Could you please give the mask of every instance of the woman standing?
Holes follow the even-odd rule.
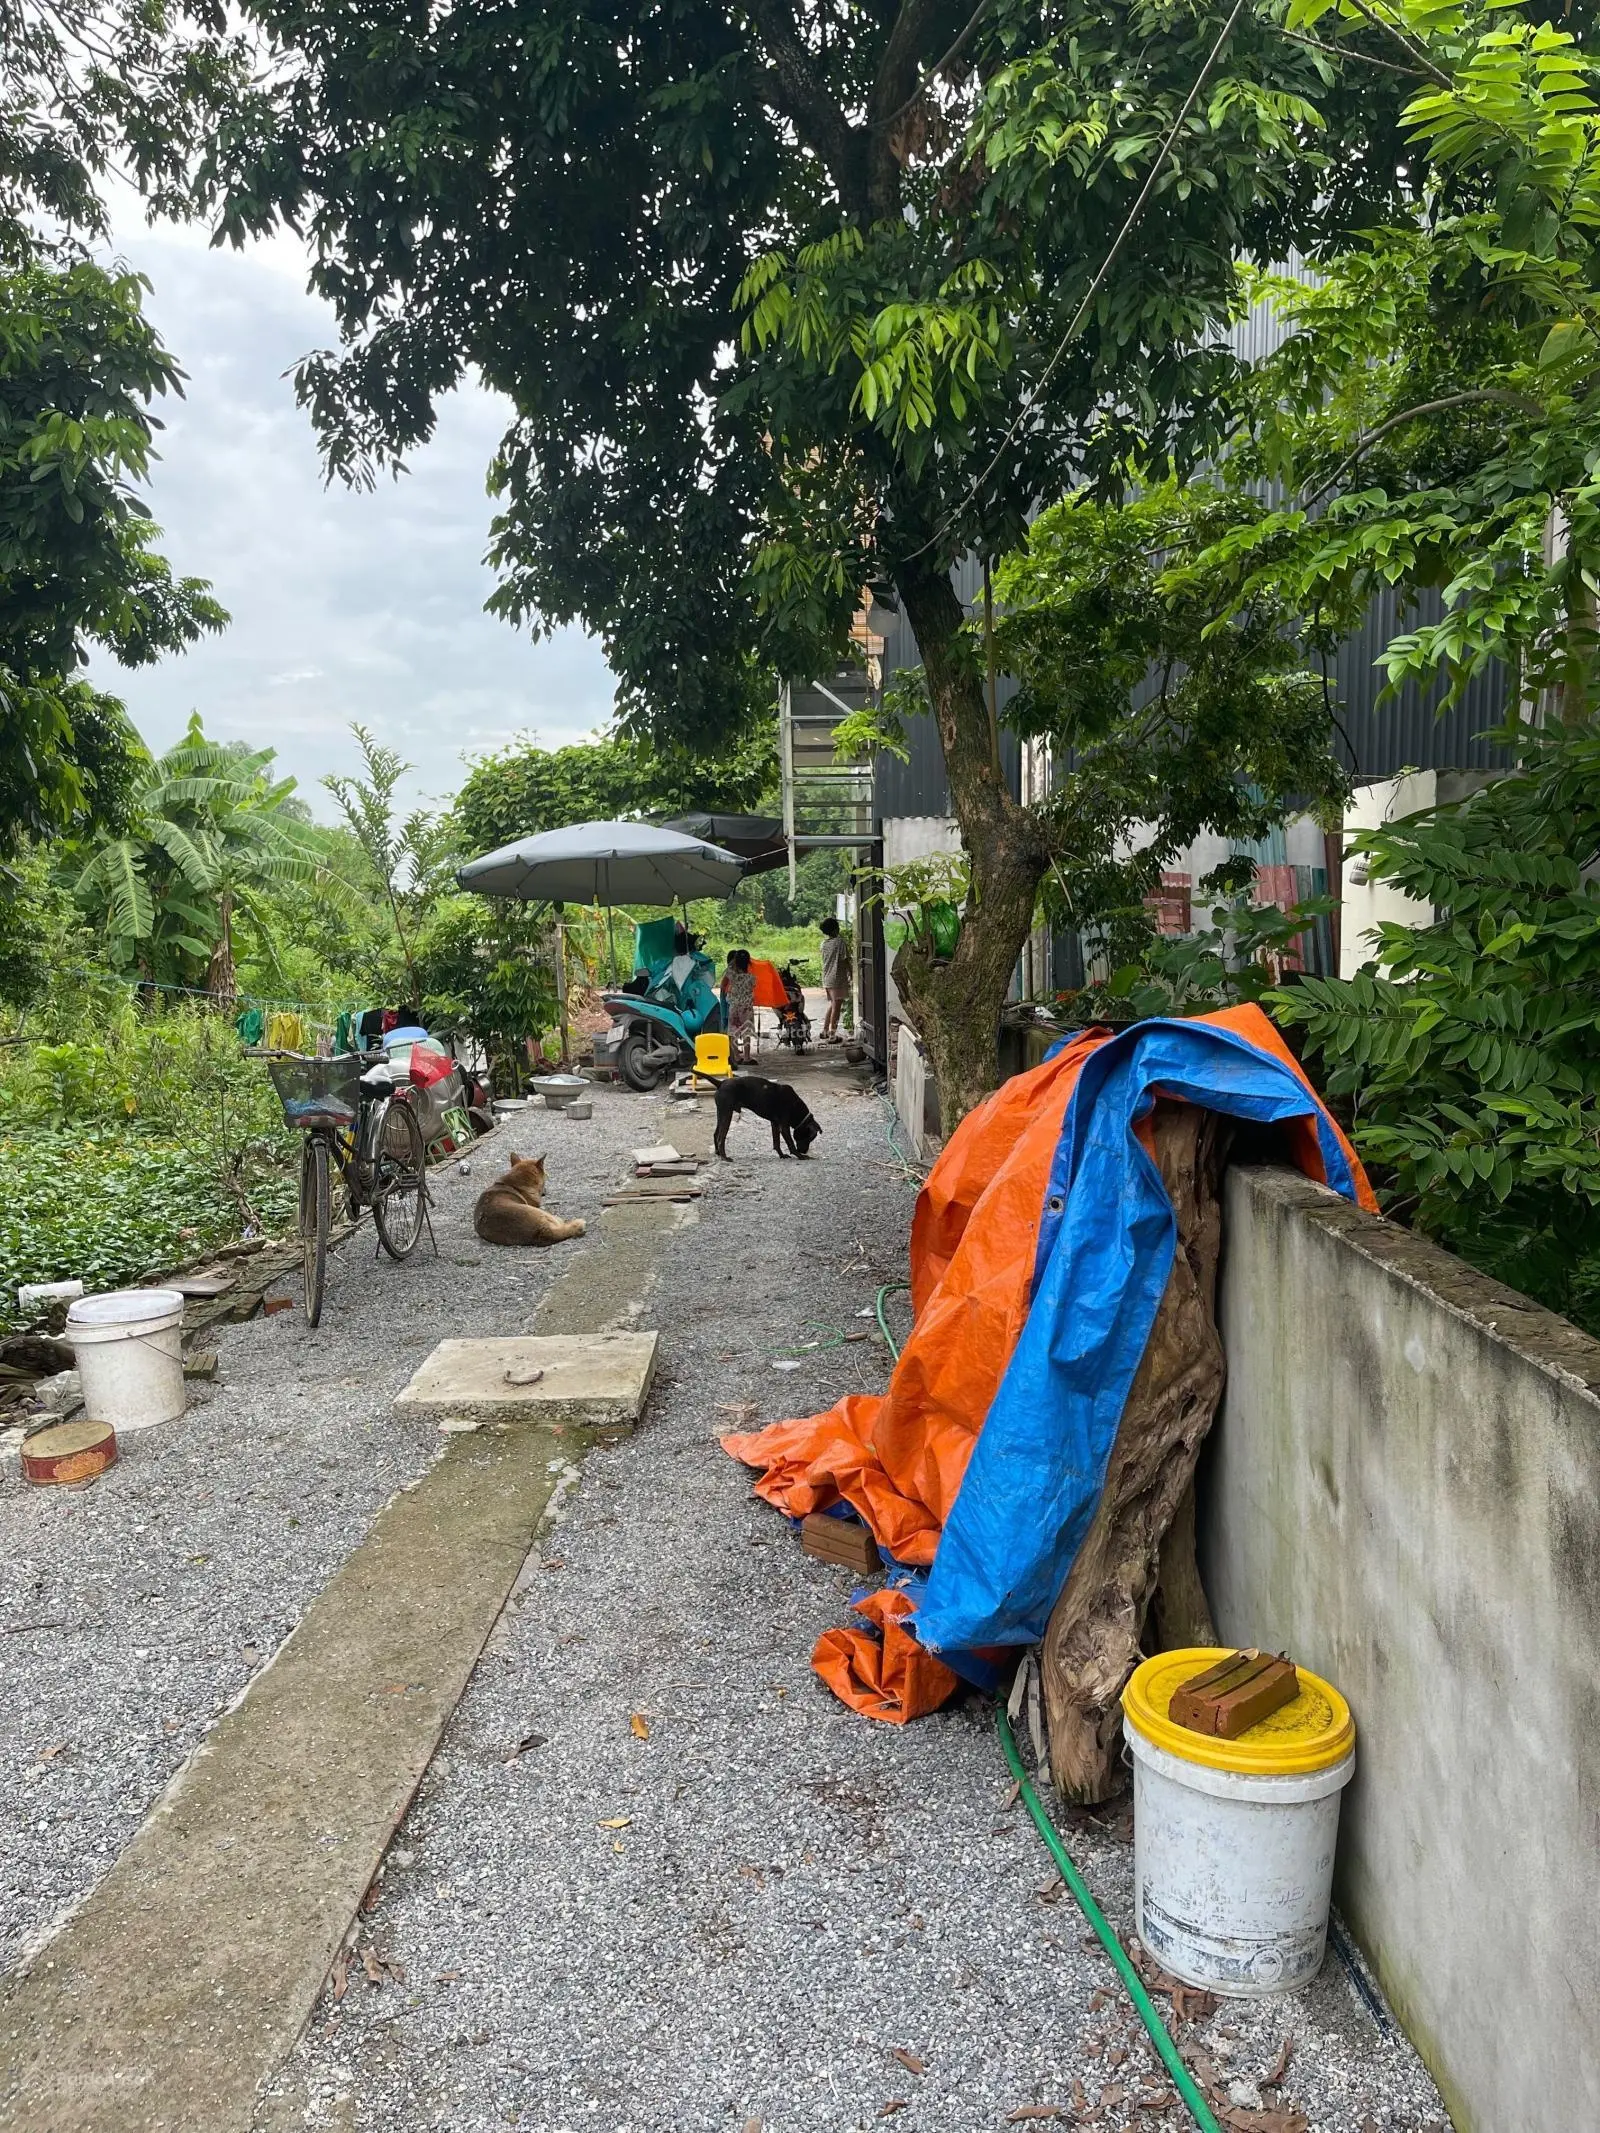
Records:
[[[843,1007],[850,994],[853,972],[848,944],[842,936],[837,918],[831,916],[821,921],[822,945],[822,975],[827,1004],[821,1032],[821,1042],[840,1042],[839,1025]]]

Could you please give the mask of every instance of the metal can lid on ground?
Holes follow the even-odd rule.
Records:
[[[117,1444],[114,1429],[107,1423],[90,1418],[39,1429],[26,1439],[20,1452],[23,1477],[35,1486],[75,1486],[96,1478],[117,1460]]]
[[[1301,1666],[1298,1670],[1300,1689],[1295,1698],[1232,1740],[1199,1733],[1173,1722],[1168,1711],[1178,1688],[1230,1655],[1227,1647],[1179,1649],[1143,1661],[1122,1692],[1124,1722],[1154,1746],[1186,1762],[1252,1777],[1300,1776],[1331,1768],[1352,1754],[1356,1730],[1348,1705],[1336,1688]]]

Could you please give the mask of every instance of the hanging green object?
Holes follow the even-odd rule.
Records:
[[[265,1031],[265,1016],[259,1008],[245,1008],[236,1018],[235,1027],[238,1037],[245,1046],[254,1048],[261,1045]]]
[[[956,906],[948,901],[938,901],[927,907],[927,927],[937,959],[946,960],[953,956],[961,932],[961,916]]]

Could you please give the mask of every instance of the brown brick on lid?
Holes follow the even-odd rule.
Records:
[[[1235,1740],[1266,1717],[1294,1700],[1300,1689],[1295,1666],[1284,1657],[1239,1650],[1183,1684],[1173,1693],[1168,1714],[1172,1722],[1199,1734]]]

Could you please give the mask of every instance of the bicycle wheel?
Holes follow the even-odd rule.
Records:
[[[374,1219],[380,1241],[393,1259],[404,1260],[420,1240],[427,1199],[425,1146],[419,1121],[410,1103],[390,1101],[375,1134],[373,1198]]]
[[[305,1313],[308,1326],[317,1327],[324,1297],[330,1214],[329,1156],[327,1141],[317,1133],[308,1134],[303,1148],[300,1195],[300,1212]]]

